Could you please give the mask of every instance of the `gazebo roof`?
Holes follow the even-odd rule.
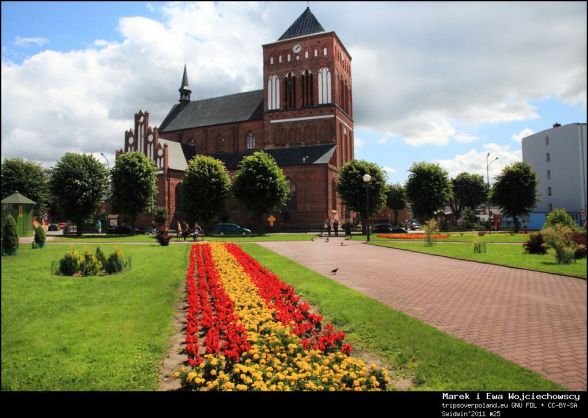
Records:
[[[37,203],[24,196],[17,191],[4,199],[0,202],[3,204],[30,204],[34,205]]]

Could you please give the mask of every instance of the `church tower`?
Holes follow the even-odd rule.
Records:
[[[191,90],[189,86],[187,72],[187,68],[185,64],[184,69],[183,76],[181,84],[181,87],[179,88],[180,96],[179,102],[183,104],[190,102],[190,98]]]
[[[283,147],[332,143],[337,145],[333,164],[338,169],[346,162],[353,159],[353,129],[351,57],[336,33],[332,31],[326,31],[308,7],[303,12],[276,42],[263,45],[264,118],[266,130],[270,137],[265,139],[269,147]]]

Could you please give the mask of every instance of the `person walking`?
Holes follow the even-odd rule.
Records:
[[[184,241],[186,241],[187,237],[189,233],[189,227],[187,223],[188,222],[184,222],[183,224],[183,228],[182,233]]]
[[[198,241],[198,235],[199,235],[201,231],[201,227],[196,223],[195,222],[193,231],[192,233],[193,241],[196,242]]]
[[[325,222],[326,222],[327,231],[328,233],[328,237],[331,237],[331,221],[330,217],[328,217]]]
[[[335,218],[333,222],[333,225],[335,236],[338,237],[338,233],[339,223],[337,219]]]
[[[178,219],[177,224],[177,231],[176,236],[178,243],[182,234],[182,229],[180,221]]]

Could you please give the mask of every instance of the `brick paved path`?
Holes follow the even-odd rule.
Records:
[[[368,245],[358,241],[344,241],[332,238],[328,243],[319,238],[312,242],[264,242],[260,245],[286,256],[307,267],[374,298],[389,306],[421,320],[449,334],[487,349],[522,366],[533,370],[571,390],[586,390],[587,360],[587,293],[586,280],[478,263]],[[340,268],[335,276],[328,274],[335,266]]]

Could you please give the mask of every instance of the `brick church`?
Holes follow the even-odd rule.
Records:
[[[186,66],[179,91],[179,102],[173,106],[158,128],[149,126],[149,113],[140,111],[134,117],[134,129],[125,132],[124,149],[117,150],[117,156],[124,152],[140,151],[155,161],[158,171],[159,194],[156,205],[167,207],[172,225],[182,217],[175,207],[180,197],[175,189],[182,181],[189,160],[196,154],[210,155],[224,162],[231,175],[235,173],[242,158],[262,149],[272,156],[283,170],[291,187],[291,197],[287,207],[275,214],[275,230],[300,230],[321,225],[327,216],[344,221],[349,215],[336,193],[336,180],[340,167],[354,156],[351,61],[349,53],[335,32],[325,30],[307,7],[277,41],[263,45],[263,89],[192,101]],[[240,210],[238,201],[230,200],[224,218],[245,226],[249,225],[249,217]],[[137,225],[151,224],[151,215],[143,213]]]

